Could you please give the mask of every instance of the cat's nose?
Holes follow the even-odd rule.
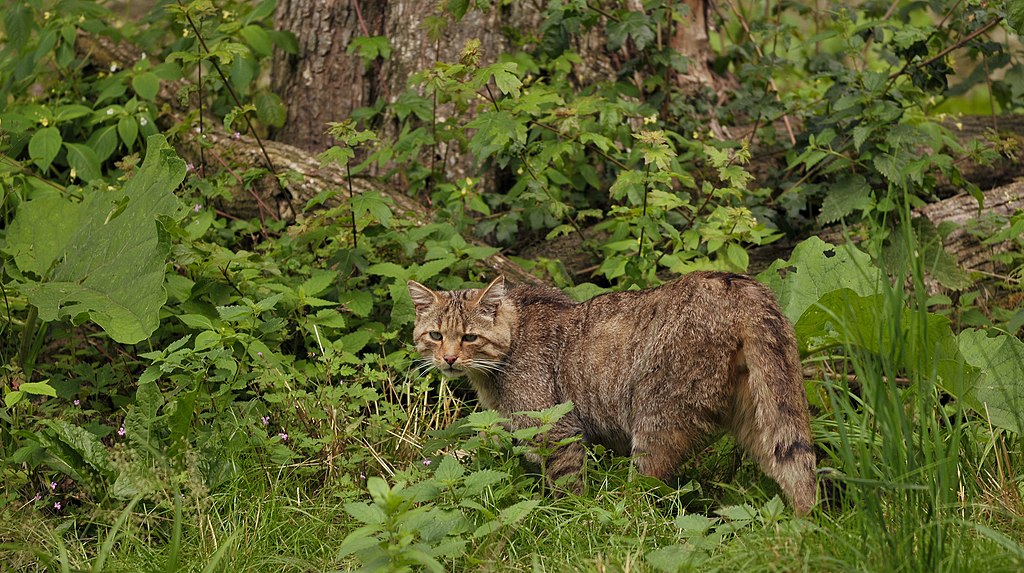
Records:
[[[444,361],[448,364],[452,366],[457,359],[457,357],[456,356],[444,356]]]

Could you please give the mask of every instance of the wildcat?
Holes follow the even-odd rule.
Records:
[[[748,276],[718,272],[694,272],[654,289],[611,293],[577,304],[557,289],[531,286],[506,287],[500,275],[485,288],[436,292],[412,280],[407,283],[416,313],[414,340],[417,349],[443,375],[454,378],[468,375],[481,403],[508,418],[513,429],[537,425],[535,421],[516,412],[540,410],[571,400],[576,406],[547,433],[552,441],[580,434],[585,442],[600,443],[622,455],[631,455],[640,472],[668,482],[686,455],[722,429],[729,430],[769,477],[778,482],[797,514],[806,514],[815,503],[815,461],[809,430],[809,414],[793,327],[781,312],[770,290]],[[545,470],[550,481],[582,469],[584,447],[577,441],[554,451]]]

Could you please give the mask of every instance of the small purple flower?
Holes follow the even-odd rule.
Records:
[[[42,497],[42,496],[38,491],[32,499],[33,502],[40,501]]]
[[[257,354],[257,356],[261,358],[263,357],[263,353],[260,351],[258,351]]]
[[[278,435],[281,439],[283,441],[288,441],[289,437],[287,433],[283,432],[279,432]]]
[[[197,203],[197,204],[194,205],[193,209],[194,213],[199,213],[202,208],[202,205]]]
[[[51,490],[55,490],[57,486],[57,483],[55,482],[50,482],[50,486]]]
[[[236,140],[240,140],[241,139],[241,135],[239,132],[235,131],[233,134],[233,138]]]
[[[262,424],[265,426],[269,425],[270,419],[270,417],[268,416],[262,416],[261,419]]]
[[[118,430],[117,432],[118,436],[123,437],[126,435],[126,431],[124,425],[122,425]]]
[[[195,171],[195,167],[193,163],[191,162],[187,162],[186,165],[186,170],[187,172],[191,172]]]
[[[80,399],[75,399],[74,401],[73,399],[73,404],[76,406],[80,406],[81,402]]]
[[[58,501],[53,504],[54,509],[58,510],[58,511],[62,509],[62,503],[59,501]]]
[[[423,458],[422,464],[425,466],[430,466],[432,462],[429,458],[425,458],[424,460]]]

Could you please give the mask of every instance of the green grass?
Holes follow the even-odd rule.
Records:
[[[1024,515],[1021,443],[1017,436],[956,405],[938,383],[924,303],[899,286],[882,287],[883,320],[872,322],[874,330],[857,329],[835,314],[835,329],[849,334],[831,356],[817,356],[806,364],[819,367],[820,378],[809,383],[817,409],[811,428],[820,453],[819,507],[806,519],[794,518],[778,499],[779,489],[725,437],[686,463],[677,489],[636,475],[628,460],[593,451],[586,466],[584,493],[559,497],[543,493],[538,478],[523,471],[508,434],[499,429],[436,433],[469,408],[444,384],[439,390],[380,368],[372,373],[399,412],[364,423],[377,409],[331,420],[332,440],[374,449],[355,462],[336,452],[289,465],[272,462],[274,442],[257,440],[231,454],[232,475],[211,490],[184,487],[194,471],[164,472],[160,494],[131,502],[103,499],[60,514],[38,504],[10,502],[0,509],[0,571],[224,571],[271,572],[351,570],[379,555],[387,556],[369,570],[540,571],[874,571],[897,572],[1018,571],[1024,568]],[[498,476],[486,486],[466,494],[471,476]],[[907,270],[921,293],[919,267]],[[434,456],[430,442],[441,444],[442,456]],[[369,479],[383,474],[392,488]],[[367,443],[370,427],[381,440]],[[314,413],[320,402],[310,402],[305,411]]]
[[[938,393],[916,392],[917,407],[904,400],[907,392],[857,368],[865,401],[861,409],[847,408],[836,424],[857,430],[816,436],[828,445],[839,439],[838,456],[825,460],[844,469],[845,479],[829,481],[844,492],[806,520],[793,519],[788,512],[766,519],[718,521],[715,530],[697,534],[676,527],[676,518],[692,514],[713,516],[720,504],[748,504],[763,511],[776,489],[746,461],[733,481],[715,487],[715,476],[733,455],[727,442],[706,451],[695,477],[710,484],[701,491],[672,490],[637,477],[624,460],[601,458],[588,464],[588,489],[582,496],[542,497],[540,506],[519,523],[468,543],[464,556],[445,565],[454,570],[544,571],[654,571],[657,549],[675,556],[681,570],[734,571],[1015,571],[1024,565],[1019,508],[999,505],[1006,500],[984,476],[994,477],[1000,464],[1020,458],[997,441],[976,449],[966,431],[979,429],[961,421],[959,430],[939,423],[936,417],[912,418],[936,405]],[[344,571],[359,566],[353,558],[337,555],[346,535],[359,525],[342,509],[346,502],[366,497],[362,490],[340,480],[319,481],[293,468],[263,467],[250,459],[236,476],[200,504],[182,508],[180,556],[181,571]],[[164,571],[172,559],[174,510],[139,507],[97,515],[93,523],[68,518],[42,517],[36,511],[6,511],[0,526],[6,557],[0,571]],[[538,496],[528,489],[521,497]],[[112,528],[123,517],[123,527]]]

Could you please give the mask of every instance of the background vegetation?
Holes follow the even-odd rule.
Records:
[[[233,214],[224,205],[268,180],[285,190],[301,184],[297,174],[218,155],[206,135],[221,129],[256,150],[288,114],[266,82],[271,56],[296,52],[294,36],[273,26],[274,2],[161,2],[134,19],[122,7],[68,0],[5,4],[0,48],[0,251],[3,305],[0,315],[0,570],[56,571],[582,570],[762,570],[1009,571],[1024,568],[1021,432],[1024,407],[1024,312],[1019,307],[1024,215],[973,214],[965,224],[934,226],[914,210],[955,191],[984,197],[964,167],[1018,154],[1017,140],[994,131],[967,142],[956,137],[956,112],[1014,113],[1024,104],[1024,69],[1017,34],[1024,20],[1021,2],[715,3],[712,70],[730,82],[727,90],[682,90],[674,79],[694,65],[664,40],[686,7],[669,2],[550,2],[537,29],[506,31],[519,47],[488,62],[471,41],[457,60],[427,64],[394,98],[338,118],[329,128],[337,143],[319,157],[344,175],[298,207],[292,220]],[[757,275],[776,292],[802,344],[819,463],[820,507],[806,519],[793,518],[771,483],[725,439],[698,453],[673,487],[636,475],[626,460],[591,449],[583,494],[554,498],[519,461],[521,447],[493,412],[477,410],[472,392],[417,369],[409,338],[412,310],[404,285],[409,278],[444,288],[481,285],[498,251],[518,253],[565,236],[597,263],[581,274],[554,256],[512,259],[534,276],[583,299],[608,289],[646,287],[699,268],[751,271],[750,252],[777,240],[796,246]],[[941,240],[964,229],[998,253],[985,272],[962,268]],[[576,40],[596,33],[619,66],[609,77],[581,81]],[[449,0],[429,16],[427,34],[440,35],[472,11],[508,10],[501,2]],[[363,35],[347,46],[369,66],[391,57],[389,37]],[[101,61],[90,38],[130,44],[148,55],[130,63]],[[472,173],[453,179],[445,168],[450,157],[472,158]],[[536,412],[540,431],[566,412]],[[833,244],[816,236],[837,223]]]

